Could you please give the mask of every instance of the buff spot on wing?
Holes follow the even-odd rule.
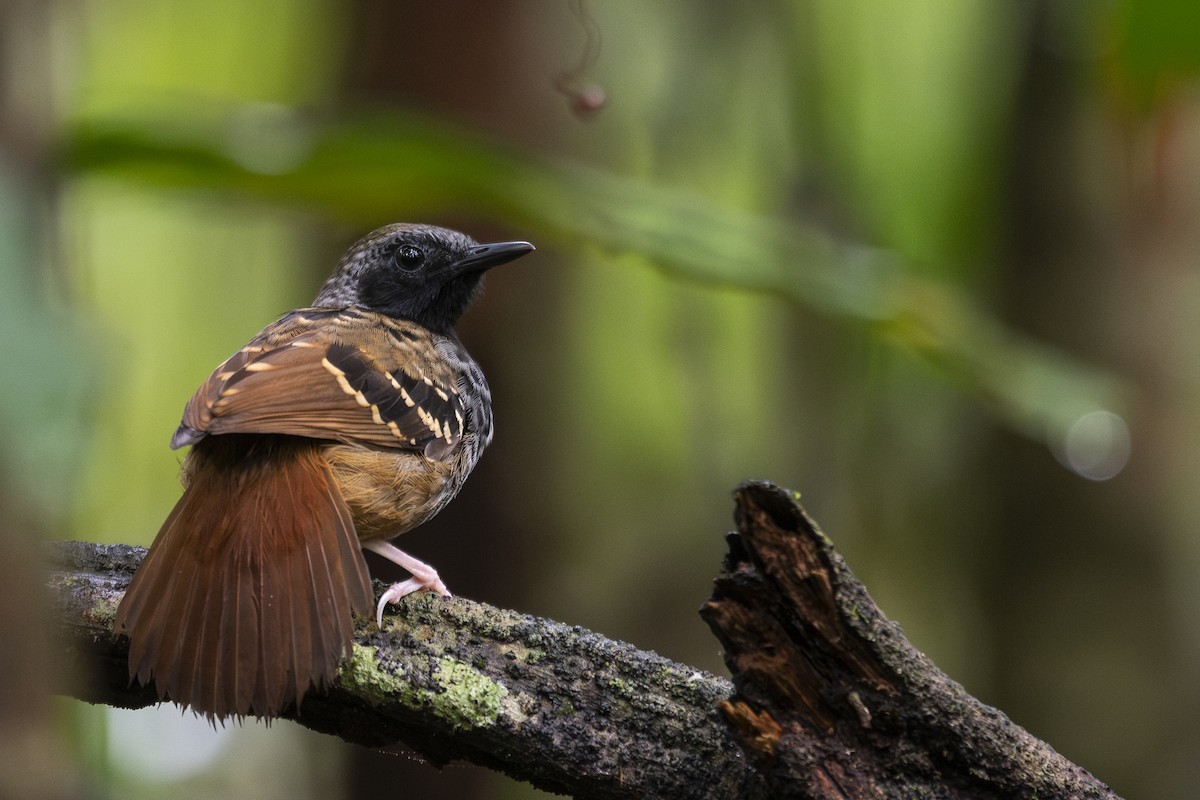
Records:
[[[441,422],[419,405],[416,409],[418,416],[422,423],[434,434],[435,438],[443,438]]]
[[[371,406],[363,394],[363,393],[353,388],[345,377],[345,372],[334,365],[326,358],[322,358],[321,364],[330,374],[334,376],[343,392],[354,398],[359,405],[365,408]]]

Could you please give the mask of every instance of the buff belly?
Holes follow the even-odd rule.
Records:
[[[390,539],[419,525],[433,516],[452,499],[458,487],[452,479],[453,461],[434,461],[416,453],[375,450],[345,445],[330,445],[323,450],[339,489],[349,508],[360,540]]]

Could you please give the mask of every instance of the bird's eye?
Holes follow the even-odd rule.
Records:
[[[419,267],[425,262],[425,254],[420,248],[412,245],[403,245],[396,251],[395,258],[398,265],[405,269],[411,270]]]

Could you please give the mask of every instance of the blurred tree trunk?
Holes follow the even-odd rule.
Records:
[[[1174,459],[1170,452],[1188,441],[1159,428],[1171,420],[1160,389],[1171,382],[1158,370],[1174,368],[1175,320],[1153,295],[1180,282],[1170,271],[1181,266],[1156,258],[1170,229],[1157,223],[1168,202],[1161,186],[1148,179],[1145,132],[1106,96],[1094,52],[1071,50],[1086,38],[1064,35],[1064,16],[1054,3],[1041,2],[1030,32],[1012,132],[1006,227],[999,291],[1006,318],[1045,343],[1124,375],[1148,392],[1137,395],[1131,420],[1134,468],[1103,484],[1087,480],[1056,463],[1045,447],[1011,433],[1000,433],[991,465],[999,501],[989,560],[988,627],[993,633],[996,658],[993,702],[1082,762],[1105,764],[1105,776],[1114,786],[1165,786],[1160,753],[1173,751],[1186,731],[1159,723],[1162,711],[1152,689],[1171,677],[1150,654],[1170,651],[1169,613],[1161,573],[1165,558],[1163,495],[1173,483],[1166,468]],[[1111,740],[1112,730],[1141,730],[1117,748]],[[1118,680],[1128,691],[1111,692],[1108,680]],[[1123,141],[1116,134],[1125,124],[1134,136]],[[1175,696],[1195,696],[1181,687]]]
[[[77,475],[76,422],[84,407],[83,386],[94,377],[73,321],[46,300],[44,275],[37,272],[51,255],[47,244],[55,200],[51,158],[56,145],[55,66],[40,57],[53,40],[54,8],[38,0],[18,0],[0,5],[0,333],[8,366],[18,375],[0,395],[0,559],[5,574],[0,584],[0,639],[7,643],[0,651],[0,796],[47,800],[82,797],[80,772],[60,737],[62,721],[51,699],[51,683],[61,670],[47,629],[46,592],[40,577],[38,542],[48,528],[61,527],[64,498],[71,496]],[[56,378],[40,373],[47,362],[63,370]]]
[[[359,0],[345,7],[352,21],[341,93],[345,101],[383,107],[396,106],[416,109],[489,131],[511,131],[520,120],[513,115],[520,105],[512,99],[521,92],[513,77],[520,60],[512,57],[520,48],[512,38],[521,15],[515,3],[422,2],[398,4],[381,0]],[[510,420],[504,419],[503,400],[497,410],[500,435],[457,500],[418,531],[420,556],[451,576],[451,588],[469,586],[471,595],[515,608],[526,605],[522,584],[511,580],[509,570],[524,562],[530,531],[511,529],[495,510],[505,507],[505,498],[492,496],[487,488],[504,482],[487,476],[492,464],[501,461]],[[433,770],[419,759],[371,749],[354,748],[347,751],[348,797],[387,797],[401,789],[406,796],[473,798],[492,798],[500,785],[496,776],[480,769]],[[489,305],[481,302],[460,324],[460,334],[475,357],[486,366],[495,362],[490,349],[496,337],[473,334],[473,330],[489,330]],[[405,576],[396,566],[369,555],[372,574],[384,580],[398,580]],[[426,220],[472,232],[479,240],[491,240],[478,221],[443,219]],[[528,787],[507,787],[512,796],[531,797],[539,794]],[[532,364],[540,357],[534,346],[521,350]],[[505,278],[528,285],[520,270]]]

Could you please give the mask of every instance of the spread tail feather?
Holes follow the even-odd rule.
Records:
[[[130,636],[129,676],[144,685],[153,680],[160,696],[188,706],[212,719],[250,715],[271,718],[301,700],[310,686],[323,686],[336,675],[341,662],[350,655],[353,631],[351,612],[368,618],[374,605],[370,580],[351,516],[317,443],[297,437],[233,434],[207,437],[196,445],[188,458],[189,485],[162,527],[118,608],[115,629]]]

